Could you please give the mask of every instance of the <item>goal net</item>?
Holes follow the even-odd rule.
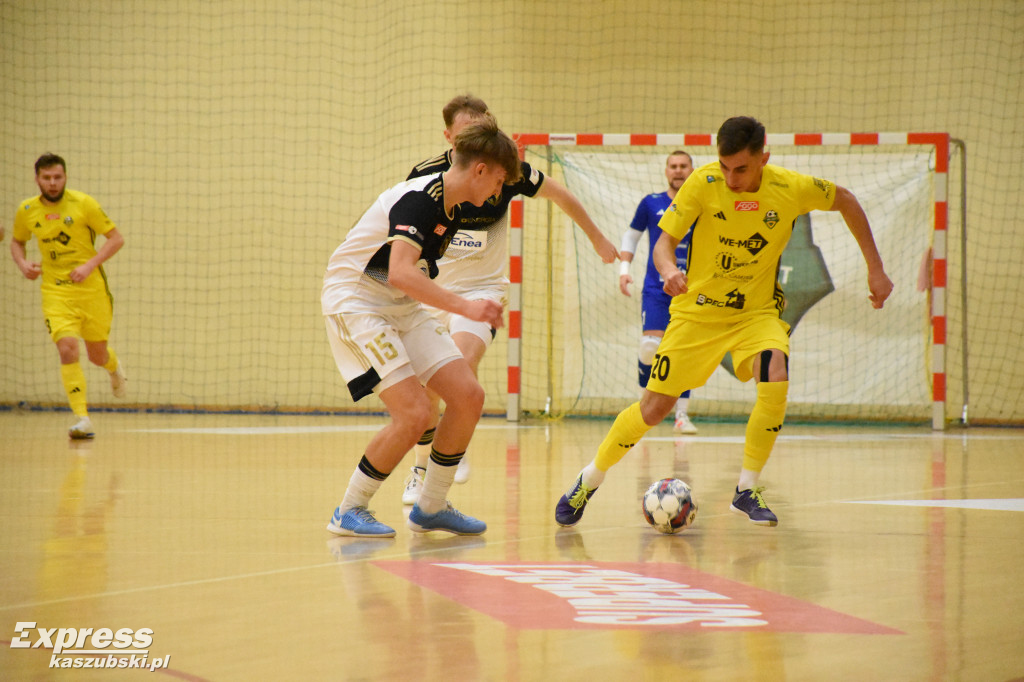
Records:
[[[859,420],[942,420],[941,392],[943,347],[933,345],[928,293],[917,286],[922,259],[933,243],[937,214],[945,210],[945,146],[907,143],[914,136],[884,135],[864,144],[849,134],[832,136],[769,136],[772,163],[833,181],[853,191],[867,214],[888,273],[897,286],[881,312],[872,308],[867,297],[866,270],[861,252],[838,212],[814,212],[798,220],[780,268],[780,280],[788,299],[784,317],[792,326],[788,414],[797,418]],[[638,395],[637,354],[640,335],[640,293],[649,246],[643,237],[632,264],[632,297],[623,297],[618,288],[618,267],[602,264],[583,233],[546,202],[527,201],[522,205],[522,291],[513,292],[513,316],[517,297],[521,299],[521,329],[510,326],[510,419],[521,413],[613,415]],[[663,144],[665,136],[635,144],[636,136],[551,136],[538,136],[540,144],[526,144],[526,160],[567,185],[617,247],[643,195],[665,190],[664,162],[671,151],[683,148],[693,156],[695,168],[717,159],[710,136],[698,136],[699,144]],[[730,417],[747,415],[755,395],[752,385],[735,380],[727,361],[691,397],[691,412],[700,417]],[[936,174],[936,154],[942,155],[942,172]]]

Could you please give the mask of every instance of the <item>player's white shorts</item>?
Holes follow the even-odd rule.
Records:
[[[462,357],[447,329],[441,322],[418,302],[409,302],[380,306],[374,311],[363,310],[357,303],[351,310],[325,315],[327,333],[334,359],[354,401],[372,393],[381,391],[409,377],[416,376],[425,385],[442,365]]]
[[[491,344],[496,332],[488,323],[475,321],[460,315],[441,310],[431,309],[431,311],[444,326],[448,328],[449,332],[453,335],[457,333],[468,333],[480,338],[486,348]],[[452,288],[452,292],[471,300],[491,300],[499,303],[504,306],[507,302],[505,286],[491,288],[463,291]]]

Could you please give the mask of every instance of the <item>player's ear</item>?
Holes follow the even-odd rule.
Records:
[[[762,167],[766,165],[770,156],[770,150],[765,150],[762,157],[761,164]]]

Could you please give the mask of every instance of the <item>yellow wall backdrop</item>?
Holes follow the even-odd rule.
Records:
[[[713,132],[727,116],[751,113],[776,132],[945,131],[967,143],[968,311],[952,300],[951,326],[968,323],[971,419],[999,423],[1024,423],[1024,288],[1017,273],[1024,256],[1019,207],[1024,172],[1018,158],[1024,109],[1024,5],[1016,0],[840,3],[773,0],[735,5],[715,2],[583,1],[255,1],[138,3],[109,1],[0,0],[0,154],[0,219],[8,231],[18,201],[35,193],[32,162],[46,150],[67,158],[69,185],[96,197],[126,236],[127,245],[107,266],[116,304],[112,340],[131,374],[129,405],[216,409],[353,409],[332,362],[319,313],[319,290],[326,259],[377,193],[404,177],[412,165],[444,148],[440,107],[455,93],[470,91],[486,99],[508,132]],[[55,351],[41,323],[38,284],[26,281],[6,256],[1,262],[0,404],[63,404]],[[111,403],[102,372],[88,370],[92,403]],[[503,384],[488,388],[488,410],[504,409]],[[501,373],[505,343],[500,340],[486,361]],[[952,352],[950,374],[962,379],[964,366]],[[603,226],[617,241],[622,226]]]

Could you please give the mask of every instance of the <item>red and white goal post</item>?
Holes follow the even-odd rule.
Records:
[[[850,189],[864,205],[891,278],[897,283],[890,316],[869,317],[863,260],[849,232],[830,228],[839,213],[818,211],[809,215],[837,289],[823,300],[837,299],[831,321],[815,322],[816,308],[794,330],[794,358],[806,349],[809,355],[793,372],[809,374],[805,388],[791,383],[790,406],[810,417],[877,420],[931,418],[933,430],[945,429],[947,314],[947,202],[950,135],[946,133],[769,133],[766,141],[774,163],[831,180]],[[604,292],[617,291],[618,269],[601,264],[578,229],[555,227],[554,235],[575,233],[566,243],[574,249],[580,270],[535,297],[580,298],[579,312],[570,304],[530,322],[531,296],[524,295],[524,276],[543,266],[544,249],[558,248],[550,238],[534,254],[524,248],[524,226],[532,212],[520,197],[510,207],[510,237],[507,375],[507,419],[517,421],[529,408],[524,403],[524,368],[549,374],[542,412],[554,412],[551,386],[574,372],[561,412],[615,413],[636,396],[635,379],[630,386],[639,331],[639,289],[647,257],[638,249],[632,270],[635,289],[632,299]],[[616,246],[643,194],[665,190],[661,170],[668,152],[681,148],[693,155],[695,168],[717,159],[715,134],[526,134],[515,135],[522,157],[546,173],[559,175]],[[749,387],[740,395],[718,371],[705,389],[694,390],[693,404],[706,406],[710,414],[749,399]],[[930,247],[932,256],[931,307],[915,286],[921,255]],[[546,335],[548,348],[524,358],[524,333]],[[581,337],[562,348],[552,340],[563,323]],[[621,184],[630,184],[616,210],[603,213]],[[870,347],[859,366],[855,361],[861,346]],[[851,300],[845,300],[844,280],[850,277]],[[616,314],[606,312],[619,305],[634,306]],[[835,253],[827,253],[834,236],[838,240]],[[546,215],[568,222],[558,210]],[[567,365],[583,363],[576,371]]]

